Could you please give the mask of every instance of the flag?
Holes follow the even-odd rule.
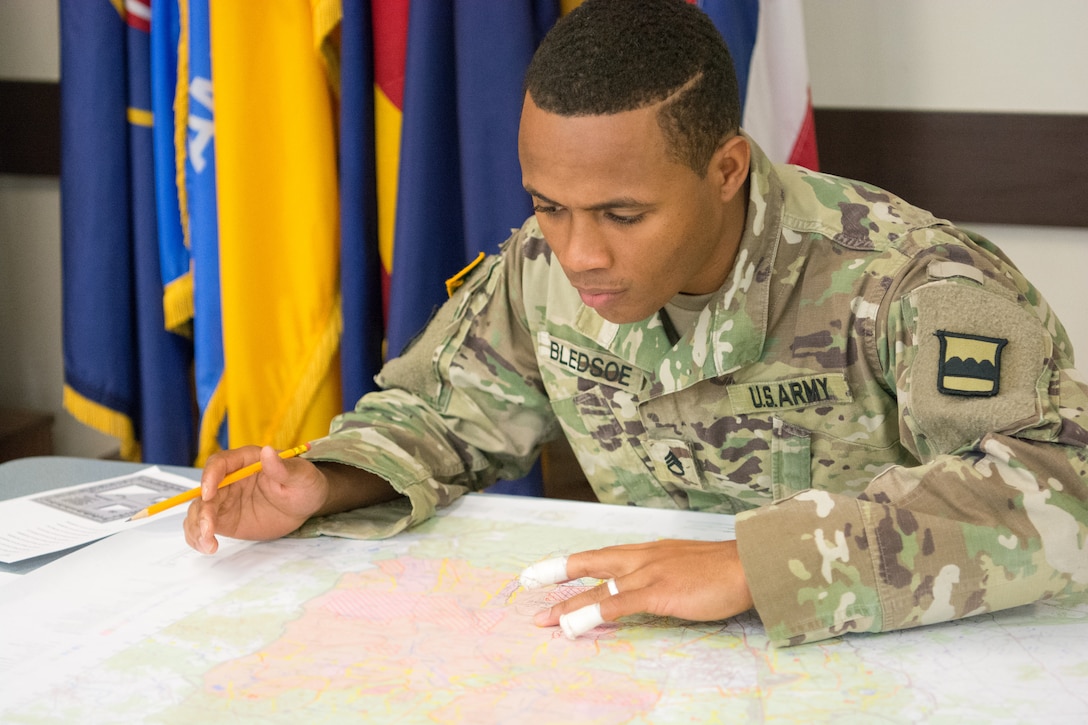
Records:
[[[393,244],[398,186],[400,151],[403,120],[403,97],[408,36],[409,0],[372,0],[374,60],[375,169],[377,198],[379,253],[381,264],[383,312],[383,337],[385,330],[384,325],[389,315],[389,290],[393,259]]]
[[[341,405],[338,347],[341,329],[338,264],[338,208],[333,88],[340,82],[324,49],[340,18],[339,3],[326,0],[268,0],[264,2],[212,2],[210,16],[217,180],[219,265],[224,356],[223,378],[231,448],[245,444],[270,444],[281,449],[324,435]]]
[[[180,0],[184,11],[183,45],[179,45],[179,74],[182,81],[176,89],[174,155],[182,171],[180,197],[185,200],[182,227],[188,231],[188,244],[191,257],[195,394],[200,417],[197,464],[202,465],[209,455],[228,445],[229,419],[224,381],[225,367],[221,296],[218,197],[215,133],[215,99],[212,69],[209,0]]]
[[[386,38],[393,38],[399,45],[402,60],[407,18],[407,0],[373,0],[359,0],[344,4],[340,32],[340,123],[339,146],[341,245],[340,252],[340,279],[343,325],[341,343],[342,408],[349,411],[361,396],[376,388],[373,378],[381,367],[384,320],[382,285],[383,271],[379,252],[375,117],[380,89],[375,88],[375,68],[388,53]],[[402,11],[403,23],[390,23],[389,6]],[[375,39],[372,12],[385,33]]]
[[[188,377],[189,341],[164,328],[154,191],[151,84],[150,7],[146,1],[130,0],[122,8],[106,0],[64,0],[60,3],[62,151],[61,196],[64,371],[64,407],[79,421],[119,439],[123,458],[167,464],[189,464],[193,456],[193,430]]]
[[[208,0],[152,0],[151,30],[154,158],[161,278],[166,327],[194,338],[193,366],[198,424],[196,464],[201,466],[210,454],[227,445],[225,398],[221,383],[224,365],[220,308],[213,102]]]
[[[798,164],[814,170],[819,169],[805,49],[801,0],[698,0],[697,5],[707,13],[723,36],[734,60],[741,94],[743,128],[752,135],[773,162]]]
[[[182,227],[175,152],[175,97],[178,91],[178,45],[188,43],[181,36],[181,20],[178,0],[151,0],[151,11],[154,21],[151,25],[151,74],[153,123],[154,183],[164,315],[166,328],[190,336],[193,313],[193,284],[189,246]]]
[[[389,355],[399,354],[446,296],[444,282],[481,251],[496,252],[501,241],[531,213],[530,201],[522,189],[517,152],[517,134],[522,98],[522,78],[537,44],[555,21],[559,8],[554,0],[525,0],[499,3],[410,3],[405,70],[402,131],[387,334]]]

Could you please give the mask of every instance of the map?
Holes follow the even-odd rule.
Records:
[[[1088,642],[1088,600],[1043,604],[923,629],[876,635],[856,635],[793,648],[772,648],[754,614],[703,625],[647,615],[604,624],[571,642],[556,628],[537,628],[530,619],[538,609],[598,582],[586,580],[530,592],[516,586],[524,566],[550,557],[617,543],[668,537],[731,539],[731,517],[483,494],[468,496],[420,527],[388,540],[291,539],[262,543],[226,542],[219,555],[204,558],[185,548],[176,519],[116,535],[0,588],[0,723],[323,723],[346,722],[412,723],[883,722],[1083,722],[1088,715],[1088,653],[1078,643]]]

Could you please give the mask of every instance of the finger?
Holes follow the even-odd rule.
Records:
[[[619,571],[632,569],[630,555],[635,552],[647,550],[652,544],[639,543],[633,544],[618,545],[601,549],[582,552],[566,557],[557,557],[539,562],[524,569],[519,577],[519,584],[528,589],[534,589],[583,577],[590,577],[604,579],[613,578]]]
[[[201,498],[206,501],[214,498],[219,488],[219,484],[228,474],[254,462],[259,459],[260,449],[256,446],[248,446],[240,448],[227,450],[218,452],[210,457],[204,467],[201,477]]]
[[[183,531],[186,543],[193,549],[198,549],[197,542],[199,534],[199,527],[196,509],[196,502],[194,501],[188,508],[183,524]]]
[[[218,541],[214,535],[216,528],[214,507],[205,505],[201,509],[198,523],[199,529],[199,549],[202,553],[209,554],[214,554],[218,548]]]
[[[561,623],[562,617],[575,611],[600,603],[606,599],[618,595],[619,591],[618,584],[613,578],[598,586],[594,587],[562,601],[549,608],[536,613],[534,617],[534,623],[538,626],[553,626]]]
[[[561,629],[567,638],[572,640],[604,623],[599,601],[561,616],[559,621]]]
[[[602,604],[605,600],[601,600],[566,613],[559,616],[559,624],[565,636],[569,639],[574,639],[604,623],[605,621],[602,611]],[[618,595],[618,586],[614,578],[610,578],[604,583],[603,587],[607,593],[606,600]]]
[[[184,522],[183,527],[186,541],[190,547],[201,553],[212,554],[218,550],[218,542],[214,535],[215,528],[214,507],[207,505],[199,499],[191,503]]]
[[[569,556],[566,563],[566,571],[569,580],[587,577],[605,580],[624,576],[640,568],[645,562],[648,553],[652,553],[655,542],[617,545],[594,550],[583,551]]]
[[[637,591],[625,594],[611,593],[601,600],[566,613],[559,617],[559,624],[565,636],[569,639],[575,639],[607,622],[612,622],[624,616],[638,613],[644,610],[642,592]],[[611,588],[605,588],[610,592]]]
[[[522,571],[519,577],[519,584],[526,589],[537,589],[547,585],[561,583],[570,579],[567,573],[567,557],[555,557],[531,565]]]
[[[280,457],[276,449],[271,446],[263,446],[260,450],[260,459],[262,466],[261,470],[271,479],[278,482],[285,482],[288,478],[288,469],[285,460]]]

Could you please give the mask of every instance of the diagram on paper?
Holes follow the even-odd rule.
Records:
[[[113,480],[92,486],[54,494],[47,494],[34,497],[37,502],[97,523],[107,523],[126,519],[153,504],[185,491],[186,487],[144,475],[138,475]]]

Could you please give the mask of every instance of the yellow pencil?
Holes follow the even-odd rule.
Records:
[[[154,504],[131,516],[129,521],[145,518],[191,500],[199,496],[202,488],[198,486],[189,490]],[[258,461],[227,475],[218,485],[220,489],[245,478],[261,470],[263,465]],[[280,458],[287,459],[298,455],[310,449],[310,443],[305,443],[293,448],[282,451],[278,454]]]

